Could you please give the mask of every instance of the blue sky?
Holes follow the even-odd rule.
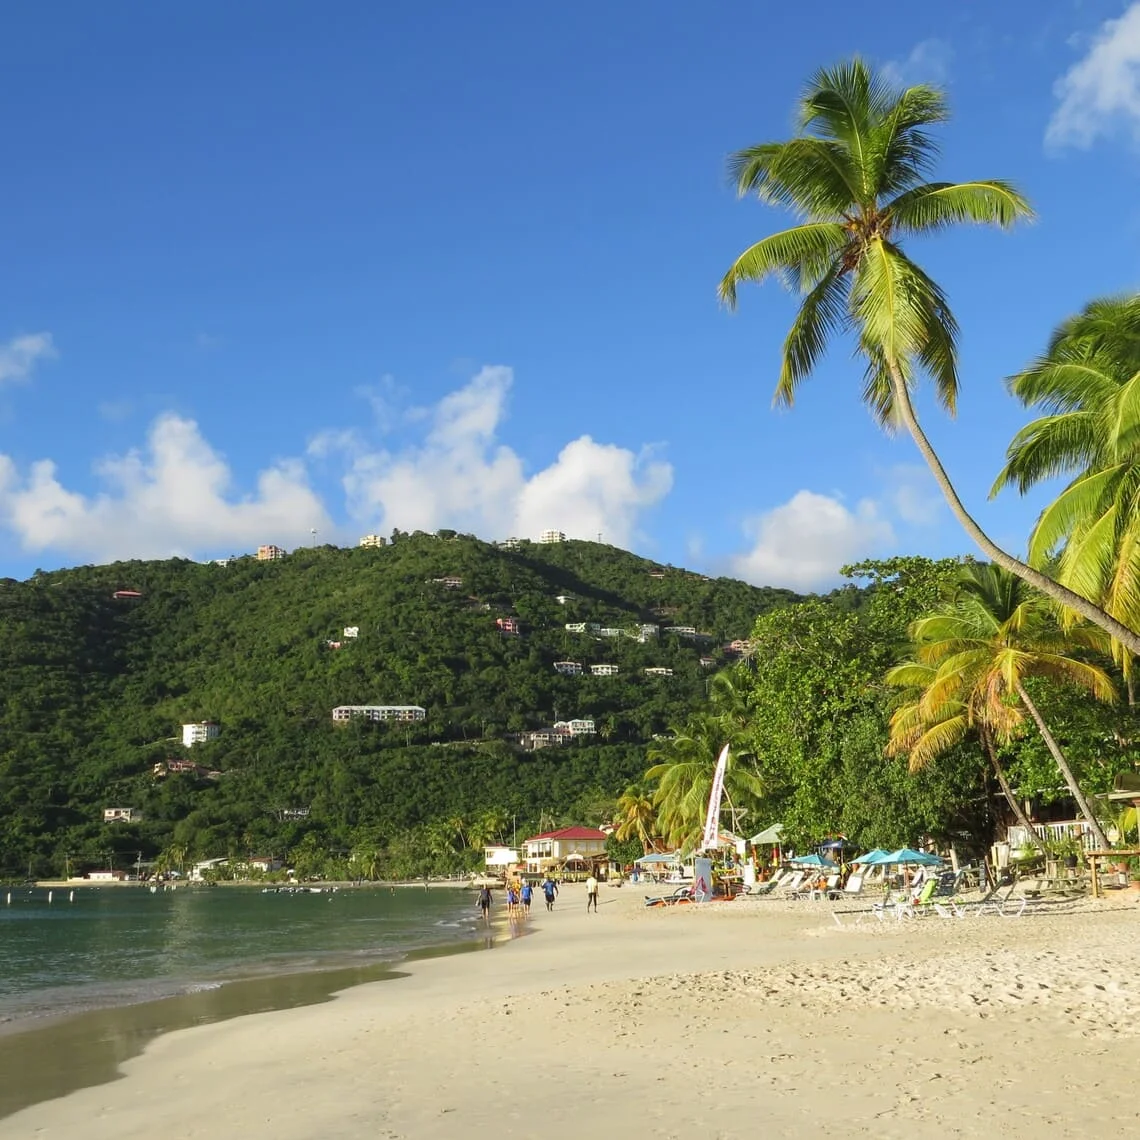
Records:
[[[58,4],[7,9],[1,107],[7,156],[0,239],[0,575],[126,556],[218,556],[266,543],[353,542],[364,532],[453,526],[491,538],[555,528],[628,546],[652,557],[780,585],[828,586],[845,560],[901,552],[948,554],[970,549],[923,474],[909,438],[886,439],[858,401],[861,368],[837,345],[790,413],[770,409],[780,344],[794,301],[775,285],[745,290],[737,314],[719,308],[714,287],[739,250],[787,220],[730,192],[723,167],[731,149],[788,135],[793,99],[812,70],[858,51],[906,80],[944,83],[956,115],[944,133],[943,177],[1013,179],[1033,198],[1040,220],[1012,236],[983,231],[942,236],[911,248],[948,289],[962,327],[962,408],[953,422],[922,401],[928,429],[968,502],[997,537],[1019,551],[1043,498],[985,500],[1008,440],[1026,418],[1000,380],[1039,350],[1053,325],[1095,295],[1137,287],[1139,246],[1140,3],[1103,0],[880,2],[873,22],[848,3],[695,5],[674,0],[542,4],[292,3]]]

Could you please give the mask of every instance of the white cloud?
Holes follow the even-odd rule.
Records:
[[[852,511],[837,498],[801,489],[789,501],[746,522],[745,532],[753,542],[752,548],[730,560],[733,574],[757,585],[781,586],[799,590],[809,590],[830,584],[838,578],[839,568],[844,564],[880,553],[895,542],[894,530],[879,504],[870,499],[861,500]]]
[[[881,76],[894,86],[909,86],[919,84],[941,85],[947,80],[953,57],[953,49],[947,42],[936,38],[930,38],[917,44],[905,59],[887,61],[880,69]]]
[[[1087,52],[1053,87],[1059,103],[1047,127],[1046,144],[1055,147],[1070,145],[1087,148],[1099,135],[1108,133],[1118,126],[1129,123],[1140,140],[1140,2],[1134,2],[1119,18],[1106,21],[1093,36]]]
[[[534,536],[545,528],[561,529],[571,537],[594,538],[600,531],[608,542],[627,546],[635,538],[640,513],[663,499],[672,485],[672,467],[645,450],[640,454],[583,436],[565,445],[552,465],[528,477],[519,454],[497,441],[513,376],[511,368],[487,365],[464,387],[446,396],[435,407],[415,409],[403,419],[427,426],[422,442],[396,450],[369,450],[357,434],[323,433],[310,447],[323,456],[340,448],[350,456],[350,468],[344,482],[351,512],[364,524],[377,529],[433,530],[446,526],[489,537]],[[384,421],[391,419],[391,409],[385,404]]]
[[[48,459],[34,463],[23,478],[10,458],[0,455],[0,522],[12,530],[26,552],[53,550],[70,556],[100,560],[245,551],[264,541],[287,546],[309,541],[311,527],[327,535],[333,528],[319,499],[309,486],[303,467],[296,461],[283,461],[259,473],[255,494],[235,496],[229,466],[202,437],[195,422],[167,413],[153,423],[145,448],[100,461],[95,471],[108,489],[91,497],[68,489],[59,480],[55,464]]]
[[[0,386],[9,381],[18,382],[27,379],[38,361],[56,356],[51,334],[47,332],[16,336],[5,344],[0,345]]]

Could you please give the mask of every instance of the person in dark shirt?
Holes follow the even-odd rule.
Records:
[[[546,908],[548,912],[553,911],[554,902],[558,891],[558,886],[556,882],[548,876],[542,884],[543,891],[546,904]]]
[[[489,915],[492,899],[491,889],[487,886],[483,886],[480,890],[478,895],[477,904],[481,911],[483,920],[489,924]]]

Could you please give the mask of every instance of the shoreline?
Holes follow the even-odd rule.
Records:
[[[17,1016],[0,1024],[0,1073],[21,1073],[21,1082],[0,1082],[0,1132],[6,1119],[17,1112],[72,1093],[116,1080],[123,1063],[142,1054],[151,1042],[162,1035],[194,1027],[325,1003],[357,986],[391,981],[406,976],[406,968],[415,962],[492,950],[527,931],[508,932],[498,923],[485,937],[414,948],[391,958],[360,965],[321,966],[191,983],[187,991],[170,995],[26,1017]],[[38,1057],[51,1063],[36,1064]]]
[[[568,887],[550,916],[539,904],[530,925],[541,936],[508,942],[495,954],[456,955],[401,964],[398,978],[342,991],[326,1002],[163,1033],[121,1066],[121,1078],[28,1108],[0,1122],[0,1138],[83,1135],[86,1140],[212,1136],[306,1140],[312,1137],[471,1138],[566,1137],[603,1129],[650,1137],[745,1137],[761,1122],[778,1135],[803,1135],[838,1123],[853,1137],[1081,1136],[1135,1125],[1130,1093],[1140,1053],[1140,1029],[1131,1016],[1140,985],[1132,980],[1137,907],[1108,904],[1047,905],[1021,918],[923,919],[836,927],[827,904],[768,901],[646,910],[637,890],[603,890],[599,915],[586,916],[580,892]],[[504,1081],[520,1095],[502,1097]]]

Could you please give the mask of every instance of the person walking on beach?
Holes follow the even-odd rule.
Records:
[[[477,905],[481,910],[483,921],[489,924],[489,914],[492,898],[491,891],[488,886],[483,886],[478,893]]]
[[[544,881],[542,885],[547,911],[552,913],[555,899],[558,892],[558,886],[556,882],[548,876]]]
[[[587,905],[587,913],[589,913],[592,905],[595,914],[597,911],[598,881],[592,872],[586,881]]]
[[[532,884],[528,881],[523,883],[520,894],[520,900],[522,904],[524,917],[529,917],[531,905],[533,890]]]
[[[519,895],[513,883],[508,889],[507,897],[508,909],[508,916],[514,918],[517,912]]]

